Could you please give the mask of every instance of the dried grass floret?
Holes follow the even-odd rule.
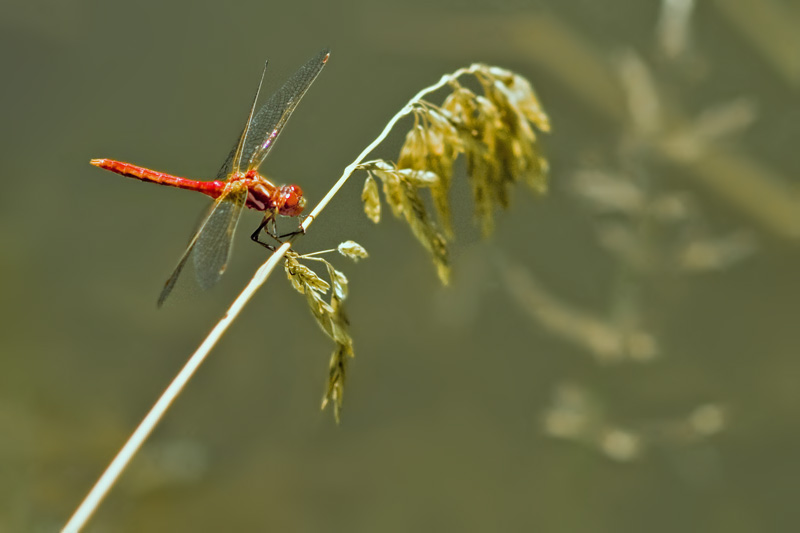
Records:
[[[360,259],[364,259],[368,257],[367,251],[359,244],[351,240],[343,242],[337,247],[337,251],[341,254],[355,261],[359,261]]]
[[[415,236],[431,254],[441,281],[445,284],[449,282],[450,271],[447,247],[445,238],[439,231],[430,216],[420,193],[420,188],[437,182],[432,172],[423,170],[399,169],[384,161],[376,161],[363,164],[360,168],[368,172],[368,178],[378,178],[383,184],[384,196],[394,215],[405,219]]]
[[[490,235],[494,227],[494,211],[510,207],[511,184],[524,180],[536,193],[546,192],[548,164],[542,155],[535,129],[548,133],[550,124],[529,82],[511,71],[482,64],[475,64],[444,79],[440,86],[446,85],[452,90],[440,107],[420,97],[407,105],[407,113],[414,115],[414,123],[407,134],[396,164],[381,160],[363,164],[357,167],[368,172],[362,195],[366,214],[374,223],[380,220],[380,204],[376,179],[382,180],[385,200],[396,217],[404,218],[420,242],[431,252],[440,278],[445,283],[449,277],[446,242],[453,237],[449,191],[452,183],[454,163],[459,154],[464,154],[468,176],[475,204],[475,218],[484,236]],[[459,83],[458,77],[471,73],[478,81],[484,94],[478,94]],[[436,221],[428,214],[419,192],[422,187],[430,190]]]
[[[364,209],[367,216],[373,223],[379,223],[381,216],[381,206],[377,183],[370,173],[365,181],[361,198],[364,205]]]
[[[322,402],[322,409],[326,407],[329,401],[333,402],[336,421],[340,420],[347,366],[347,359],[354,356],[353,342],[349,332],[349,321],[345,312],[344,303],[348,293],[348,281],[345,275],[329,262],[317,255],[334,250],[325,251],[301,256],[293,252],[288,252],[285,257],[284,267],[293,287],[300,293],[305,295],[312,314],[326,335],[334,341],[335,347],[330,359],[328,380]],[[340,244],[337,250],[344,255],[356,261],[367,257],[367,251],[360,245],[351,240]],[[325,281],[309,267],[301,263],[301,260],[317,261],[324,264],[327,271],[329,282]],[[332,288],[329,302],[322,297]]]
[[[415,126],[407,133],[396,168],[430,172],[430,182],[424,185],[430,187],[434,205],[440,223],[446,236],[451,237],[453,235],[448,194],[452,179],[453,165],[458,153],[462,151],[461,142],[456,129],[447,119],[432,108],[420,106],[415,115]]]

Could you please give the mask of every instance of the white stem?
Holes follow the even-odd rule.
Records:
[[[301,255],[300,257],[304,259],[316,260],[320,260],[317,256],[324,254],[335,252],[338,250],[336,249],[326,249],[328,250],[323,250],[310,253]]]
[[[163,393],[109,465],[65,526],[62,531],[66,533],[77,533],[86,523],[126,467],[175,399],[215,345],[249,300],[266,280],[290,247],[290,243],[284,243],[258,270],[249,283],[232,304],[227,312],[211,331]]]
[[[215,326],[160,397],[114,458],[62,530],[63,533],[76,533],[81,530],[147,438],[166,412],[169,407],[218,341],[252,296],[268,278],[279,262],[291,247],[291,242],[284,242],[260,268],[220,321]],[[452,74],[444,75],[437,84],[427,87],[415,95],[389,122],[381,133],[358,157],[353,163],[346,167],[342,175],[326,195],[315,207],[301,225],[304,232],[310,226],[318,215],[342,187],[356,168],[386,137],[397,122],[406,115],[413,111],[413,106],[427,94],[436,90],[465,73],[471,72],[475,67],[462,68]]]

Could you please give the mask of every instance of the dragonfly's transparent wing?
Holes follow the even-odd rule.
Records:
[[[233,162],[239,145],[239,141],[237,141],[237,144],[233,147],[217,174],[216,177],[217,180],[226,180],[232,172],[233,168]],[[246,130],[244,130],[240,139],[244,136]]]
[[[239,170],[241,165],[244,142],[248,134],[250,126],[252,122],[256,105],[263,82],[268,64],[268,61],[265,63],[261,78],[252,102],[248,117],[242,132],[217,174],[216,179],[221,180],[225,180],[233,172]]]
[[[227,195],[226,200],[211,214],[210,218],[203,231],[199,234],[194,253],[194,264],[198,283],[205,289],[209,288],[217,282],[226,269],[231,253],[234,234],[247,197],[247,188],[243,186]]]
[[[241,156],[242,166],[249,170],[258,167],[268,154],[292,113],[325,64],[330,54],[329,49],[324,49],[304,65],[277,91],[271,96],[250,121],[249,129],[246,133]]]
[[[189,258],[192,257],[198,283],[206,290],[219,280],[227,265],[230,255],[233,236],[244,205],[247,197],[247,187],[239,187],[229,192],[215,201],[193,237],[175,269],[167,281],[158,299],[159,308],[171,292]]]

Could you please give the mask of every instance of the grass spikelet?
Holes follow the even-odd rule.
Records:
[[[330,358],[329,373],[322,402],[323,409],[332,401],[335,419],[339,424],[342,406],[348,358],[354,357],[353,342],[349,332],[349,321],[345,311],[344,302],[348,293],[348,281],[345,275],[339,271],[328,261],[317,255],[333,250],[300,256],[292,251],[285,255],[284,267],[293,287],[300,293],[305,295],[310,310],[320,327],[335,344],[335,348]],[[343,255],[356,261],[367,257],[367,251],[360,245],[351,240],[340,244],[337,250]],[[300,262],[302,260],[316,261],[323,263],[327,271],[329,282],[324,281],[315,271]],[[331,289],[330,300],[326,302],[323,296]]]
[[[360,259],[364,259],[368,257],[367,251],[359,244],[351,240],[342,243],[337,247],[337,251],[341,254],[355,261],[359,261]]]
[[[368,174],[367,178],[365,181],[361,198],[364,205],[365,212],[369,219],[374,223],[379,223],[381,216],[381,207],[377,184],[371,174]]]
[[[376,161],[363,164],[360,168],[367,171],[369,176],[380,179],[383,183],[384,195],[391,208],[394,215],[405,219],[414,235],[431,254],[440,280],[445,284],[449,283],[450,270],[447,247],[445,238],[440,232],[431,218],[420,194],[420,188],[438,185],[438,177],[432,172],[423,170],[399,169],[384,161]]]
[[[453,165],[459,154],[464,154],[475,206],[475,219],[484,236],[490,235],[494,227],[494,213],[498,208],[505,209],[510,205],[511,185],[522,180],[536,193],[546,192],[548,164],[542,155],[535,130],[549,132],[550,123],[528,81],[511,71],[482,64],[476,64],[443,79],[451,91],[440,107],[421,98],[412,101],[407,108],[414,116],[414,124],[407,133],[396,164],[381,160],[364,163],[357,167],[369,172],[362,196],[366,215],[376,223],[380,218],[380,207],[375,179],[382,180],[385,200],[396,217],[404,218],[417,238],[431,254],[441,280],[446,283],[450,277],[446,241],[453,238],[449,192],[453,177]],[[474,75],[483,90],[483,94],[477,94],[459,83],[458,78],[466,74]],[[423,187],[429,189],[436,218],[429,216],[420,192]]]

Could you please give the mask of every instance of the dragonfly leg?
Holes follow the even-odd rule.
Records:
[[[305,230],[301,227],[300,228],[294,231],[275,237],[279,241],[288,237],[292,237],[296,235],[303,234],[305,234]]]
[[[263,246],[272,251],[277,250],[274,246],[268,243],[264,242],[259,239],[260,232],[263,230],[269,235],[274,238],[279,242],[281,242],[279,238],[274,235],[267,226],[271,224],[274,225],[274,216],[269,215],[265,215],[261,222],[257,228],[251,235],[251,239],[255,242]]]
[[[260,234],[262,230],[268,235],[281,244],[283,244],[283,239],[295,236],[301,234],[305,234],[305,230],[302,225],[297,230],[281,235],[276,235],[277,226],[276,222],[276,218],[274,214],[270,213],[271,214],[266,214],[257,228],[251,235],[252,240],[272,251],[277,250],[274,246],[259,239]]]
[[[297,229],[291,232],[281,235],[277,237],[276,238],[280,240],[288,237],[292,237],[296,235],[304,234],[306,233],[305,229],[301,223]],[[306,216],[308,217],[303,217],[303,221],[312,216],[310,215]]]

